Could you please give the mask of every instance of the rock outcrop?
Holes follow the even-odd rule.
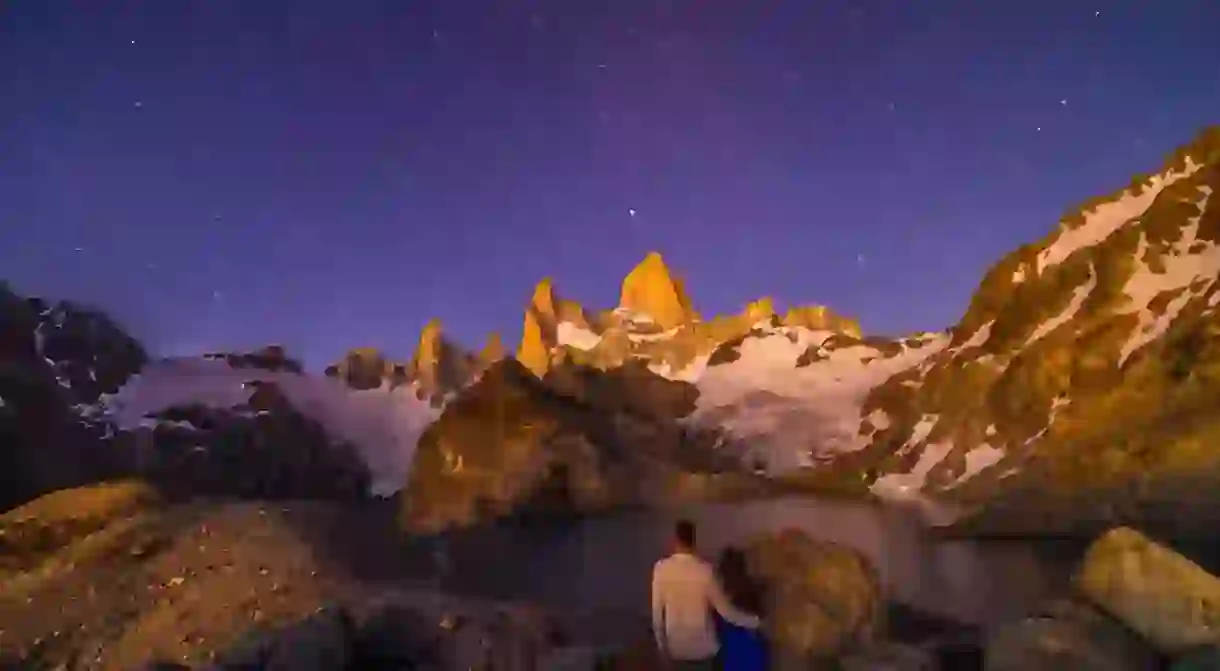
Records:
[[[651,251],[624,279],[619,304],[620,308],[651,319],[662,329],[674,328],[697,319],[699,315],[693,308],[681,281],[673,276],[660,254]]]
[[[495,363],[505,358],[507,354],[499,334],[493,331],[488,337],[483,347],[478,356],[480,368],[480,372]]]
[[[229,352],[207,353],[203,355],[203,359],[224,360],[233,368],[252,368],[274,372],[283,371],[301,374],[305,371],[299,361],[288,356],[284,348],[279,345],[270,345],[251,352]]]
[[[558,368],[542,381],[513,358],[493,364],[480,379],[451,401],[440,417],[421,438],[403,499],[403,525],[410,532],[429,533],[509,516],[564,515],[667,500],[683,471],[709,471],[722,466],[701,434],[686,431],[673,420],[689,400],[688,384],[661,379],[630,381],[592,369]],[[650,390],[652,402],[633,396],[640,390]],[[652,375],[641,368],[637,376]]]
[[[0,446],[0,511],[53,489],[81,484],[120,474],[122,469],[105,450],[115,428],[100,415],[103,396],[115,393],[148,359],[141,345],[105,314],[67,301],[53,304],[34,298],[21,298],[0,283]]]
[[[358,348],[349,351],[341,361],[326,368],[324,374],[341,380],[351,388],[357,390],[368,390],[380,388],[387,377],[392,387],[409,382],[405,366],[390,364],[379,351],[373,348]]]
[[[488,343],[490,349],[479,355],[469,352],[446,337],[441,322],[435,319],[429,321],[421,331],[414,353],[408,361],[393,361],[374,348],[360,348],[351,350],[341,361],[326,368],[325,375],[344,381],[350,388],[363,391],[384,388],[391,391],[405,385],[411,386],[420,399],[429,401],[434,407],[441,407],[447,399],[466,385],[487,365],[487,358],[495,356],[497,339]]]
[[[112,449],[130,465],[130,471],[149,481],[176,500],[189,500],[199,496],[256,499],[336,499],[357,500],[366,497],[371,477],[368,468],[352,445],[333,439],[320,424],[295,409],[275,383],[254,381],[247,383],[251,395],[246,403],[228,408],[199,405],[169,407],[150,416],[142,427],[120,435]]]
[[[439,320],[428,321],[421,333],[418,345],[407,372],[409,379],[437,406],[441,405],[448,395],[461,389],[480,369],[481,364],[478,357],[468,352],[445,337]]]
[[[525,313],[521,343],[516,354],[517,360],[536,375],[545,375],[550,365],[551,352],[557,344],[555,335],[556,319],[554,312],[554,303],[550,281],[545,278],[536,288]]]
[[[791,327],[801,327],[814,330],[826,330],[840,333],[860,339],[862,335],[859,323],[855,320],[834,313],[824,306],[809,305],[790,308],[782,318],[782,324]]]

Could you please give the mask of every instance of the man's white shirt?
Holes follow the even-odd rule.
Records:
[[[679,552],[658,561],[654,567],[652,581],[652,616],[653,628],[659,647],[672,658],[678,660],[699,660],[711,658],[718,652],[719,647],[711,612],[713,608],[726,620],[735,625],[750,628],[759,627],[759,618],[734,608],[721,588],[710,565],[693,554]]]

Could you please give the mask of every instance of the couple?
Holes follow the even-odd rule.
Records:
[[[715,575],[710,565],[695,554],[696,534],[693,522],[681,519],[674,528],[674,553],[655,564],[652,581],[652,615],[653,629],[661,655],[677,669],[701,669],[729,671],[762,671],[767,665],[765,642],[759,630],[762,600],[760,587],[748,576],[744,556],[740,550],[729,548],[722,553]]]

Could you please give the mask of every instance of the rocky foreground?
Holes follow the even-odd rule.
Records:
[[[552,613],[527,603],[494,602],[443,595],[430,579],[431,566],[412,553],[393,529],[393,507],[314,502],[168,503],[143,482],[125,481],[55,492],[0,517],[0,669],[99,669],[184,668],[233,669],[659,669],[646,627],[622,640],[600,638],[596,605],[581,613]],[[1080,565],[1072,593],[1023,619],[985,632],[920,618],[889,606],[875,569],[857,552],[792,531],[756,537],[744,544],[750,568],[768,587],[766,628],[777,669],[1203,669],[1220,659],[1220,580],[1176,553],[1127,528],[1117,528],[1097,539]]]

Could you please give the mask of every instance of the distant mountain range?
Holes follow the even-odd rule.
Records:
[[[35,492],[64,443],[104,442],[140,429],[156,431],[169,407],[247,407],[256,382],[273,384],[285,412],[297,413],[360,456],[375,490],[387,494],[408,483],[431,498],[410,505],[459,523],[480,505],[505,514],[545,485],[604,504],[655,500],[641,483],[650,470],[670,473],[655,491],[673,493],[674,477],[701,471],[831,472],[884,498],[967,505],[988,504],[993,526],[1045,525],[1075,509],[1081,519],[1175,514],[1184,482],[1219,465],[1220,339],[1220,285],[1220,205],[1211,197],[1220,187],[1220,127],[1213,127],[1174,153],[1158,171],[1067,213],[1047,238],[1010,253],[989,270],[960,322],[947,330],[895,338],[865,337],[855,321],[816,304],[777,312],[767,297],[751,302],[737,315],[702,317],[694,308],[685,284],[657,253],[651,253],[624,278],[618,306],[593,311],[562,295],[548,278],[538,283],[525,308],[522,339],[511,357],[494,334],[481,352],[470,352],[445,338],[441,323],[429,322],[410,361],[395,362],[375,350],[355,349],[315,378],[278,349],[147,362],[141,347],[101,314],[65,302],[54,306],[4,293],[4,364],[0,371],[0,425],[15,491]]]

